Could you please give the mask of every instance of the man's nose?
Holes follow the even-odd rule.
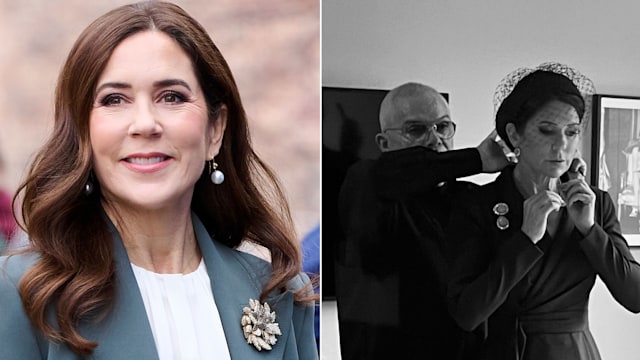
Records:
[[[441,138],[440,138],[436,132],[434,127],[428,127],[426,132],[422,140],[422,145],[428,148],[431,148],[436,149],[442,142]]]

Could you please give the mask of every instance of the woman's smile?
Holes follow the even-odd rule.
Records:
[[[167,155],[163,154],[155,153],[150,154],[135,154],[128,156],[121,161],[125,167],[135,172],[142,173],[151,173],[159,171],[169,166],[173,158]]]

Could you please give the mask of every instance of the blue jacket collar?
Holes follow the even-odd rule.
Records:
[[[193,224],[197,240],[206,265],[216,303],[222,322],[231,357],[235,359],[282,359],[290,336],[293,310],[293,297],[290,291],[269,296],[266,300],[277,315],[276,320],[279,324],[282,333],[272,350],[259,352],[244,339],[240,321],[243,307],[248,305],[250,298],[258,299],[264,283],[268,280],[271,270],[269,263],[256,257],[228,247],[212,239],[197,216],[193,214]],[[115,227],[111,223],[116,276],[116,297],[113,307],[106,317],[97,324],[86,322],[81,327],[81,333],[89,339],[95,339],[100,342],[95,354],[96,358],[105,358],[158,359],[153,337],[142,298],[125,249],[121,239]]]

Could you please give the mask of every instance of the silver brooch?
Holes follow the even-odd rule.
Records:
[[[507,204],[502,202],[494,205],[493,209],[493,213],[498,216],[497,220],[496,221],[496,225],[500,230],[504,230],[508,228],[509,226],[509,221],[506,217],[505,215],[509,212],[509,208]]]
[[[276,335],[282,335],[280,328],[276,321],[276,315],[275,311],[271,311],[270,306],[265,302],[262,306],[258,300],[249,299],[249,306],[246,306],[242,309],[244,314],[241,319],[241,323],[245,339],[259,351],[263,349],[271,350],[273,345],[275,345],[277,341]]]

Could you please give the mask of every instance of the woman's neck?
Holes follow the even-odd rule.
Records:
[[[538,192],[547,190],[556,191],[557,187],[557,179],[546,176],[534,171],[530,168],[523,164],[519,163],[514,168],[513,174],[516,187],[525,199],[537,194]]]
[[[119,232],[130,261],[134,264],[145,269],[158,273],[180,273],[185,274],[195,271],[199,265],[201,256],[194,232],[190,210],[178,212],[174,211],[152,211],[136,212],[129,209],[120,209],[116,212],[111,209],[106,209],[107,213]]]

